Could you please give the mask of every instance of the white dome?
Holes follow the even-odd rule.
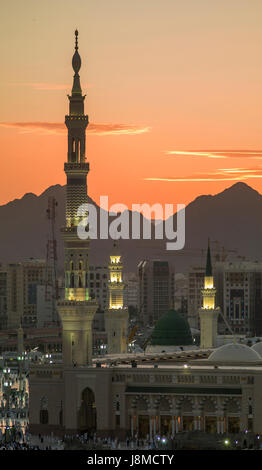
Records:
[[[218,348],[209,356],[208,361],[213,362],[241,363],[246,362],[248,363],[262,361],[260,355],[254,350],[244,344],[240,344],[230,343],[231,344],[226,344]]]
[[[257,342],[259,343],[255,343],[252,347],[251,349],[254,351],[256,351],[261,357],[262,359],[262,342]]]

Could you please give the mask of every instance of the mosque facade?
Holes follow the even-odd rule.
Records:
[[[156,435],[173,436],[178,432],[190,430],[200,430],[210,433],[235,433],[245,431],[262,433],[262,406],[260,397],[262,384],[262,359],[256,349],[240,344],[228,344],[214,350],[200,350],[153,354],[109,356],[98,360],[88,367],[69,368],[61,365],[31,366],[30,377],[30,412],[29,419],[31,432],[64,434],[95,431],[99,435],[152,437]],[[262,354],[262,343],[258,344]]]

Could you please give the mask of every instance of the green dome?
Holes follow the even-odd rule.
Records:
[[[176,346],[182,346],[193,345],[193,341],[189,325],[186,319],[182,317],[179,313],[172,309],[170,309],[167,313],[162,316],[158,321],[153,332],[150,343],[151,345]]]

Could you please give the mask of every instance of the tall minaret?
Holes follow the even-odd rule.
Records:
[[[85,131],[88,124],[88,116],[84,114],[84,98],[80,84],[79,72],[81,65],[81,60],[78,50],[78,31],[75,30],[75,50],[72,61],[74,73],[75,71],[71,96],[69,96],[69,115],[65,115],[65,121],[68,131],[68,148],[67,161],[63,167],[67,176],[66,199],[66,226],[61,229],[64,242],[65,258],[65,301],[58,301],[57,305],[63,326],[63,361],[65,365],[85,365],[91,362],[92,352],[92,321],[98,306],[95,300],[89,300],[87,281],[89,240],[82,241],[77,234],[77,226],[80,220],[77,216],[77,211],[80,205],[87,202],[87,175],[90,167],[85,158]]]
[[[208,240],[208,246],[206,264],[206,269],[204,281],[204,289],[201,291],[203,296],[203,306],[199,309],[200,321],[200,347],[205,349],[208,348],[212,348],[217,346],[217,330],[218,316],[220,312],[220,308],[215,306],[215,300],[216,290],[214,286],[214,279],[212,273],[212,268],[210,248]]]
[[[107,338],[108,346],[107,350],[109,354],[119,354],[127,352],[128,313],[128,309],[124,306],[123,293],[124,287],[122,270],[124,269],[121,260],[121,256],[119,248],[116,242],[114,242],[113,249],[110,256],[110,262],[108,267],[109,271],[109,280],[108,284],[109,294],[109,308],[105,314],[105,327],[107,334]]]
[[[78,32],[76,29],[75,34],[75,52],[72,59],[72,66],[75,73],[73,82],[72,95],[68,95],[69,103],[69,115],[65,115],[65,121],[68,131],[68,144],[67,163],[65,163],[64,168],[67,178],[66,205],[66,227],[76,226],[79,221],[77,218],[77,210],[80,205],[87,202],[87,188],[86,177],[89,171],[89,164],[86,160],[85,153],[85,141],[86,139],[85,132],[88,125],[88,115],[84,115],[84,106],[85,94],[83,97],[80,82],[79,71],[81,67],[81,59],[78,50]]]

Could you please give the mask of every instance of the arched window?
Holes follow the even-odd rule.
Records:
[[[86,388],[82,391],[81,398],[81,405],[78,418],[80,423],[78,424],[80,432],[92,431],[96,431],[96,412],[95,397],[93,392],[90,388]]]
[[[80,159],[80,141],[78,138],[77,145],[77,160],[79,163]]]

